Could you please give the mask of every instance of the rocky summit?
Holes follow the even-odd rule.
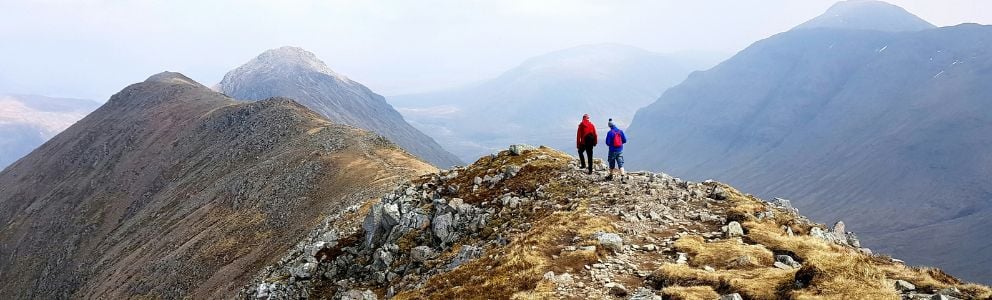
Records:
[[[398,187],[381,198],[353,206],[314,230],[276,263],[263,269],[240,293],[239,299],[292,299],[313,298],[348,299],[528,299],[546,298],[591,299],[986,299],[992,295],[990,287],[960,281],[936,268],[907,266],[902,261],[860,247],[860,240],[841,223],[829,227],[809,221],[783,199],[767,202],[715,181],[691,182],[660,173],[632,172],[621,180],[605,181],[605,166],[597,160],[595,173],[589,176],[577,168],[576,158],[550,148],[516,145],[505,151],[481,158],[472,165],[426,175]]]

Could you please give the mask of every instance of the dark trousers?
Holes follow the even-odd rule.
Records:
[[[592,172],[593,166],[592,167],[593,161],[592,159],[593,155],[593,146],[588,146],[584,145],[578,149],[579,153],[580,162],[582,166],[587,166],[589,171]],[[583,156],[584,153],[587,156]],[[588,161],[588,163],[585,162]]]

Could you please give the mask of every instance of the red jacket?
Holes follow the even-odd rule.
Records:
[[[590,141],[592,143],[591,146],[597,146],[598,138],[594,124],[587,119],[583,119],[583,120],[578,126],[576,141],[577,148],[582,148],[586,141],[585,137],[591,133],[592,137]]]

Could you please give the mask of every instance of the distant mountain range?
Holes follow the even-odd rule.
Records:
[[[346,215],[346,208],[384,194],[399,183],[436,170],[380,136],[353,127],[336,124],[290,99],[273,98],[250,103],[238,102],[177,73],[162,73],[130,86],[111,97],[107,103],[0,173],[0,283],[0,295],[12,298],[230,298],[264,266],[272,264],[312,229]]]
[[[36,95],[0,95],[0,170],[6,167],[74,123],[98,107],[99,103],[90,100],[62,98],[54,98]]]
[[[629,167],[661,170],[695,179],[714,178],[766,197],[791,198],[803,213],[823,222],[842,220],[867,240],[866,246],[902,257],[910,263],[937,266],[970,280],[992,283],[992,238],[983,231],[992,224],[992,134],[992,40],[992,26],[967,24],[936,29],[900,8],[874,1],[856,1],[837,4],[825,14],[788,32],[762,40],[708,71],[692,74],[686,81],[666,91],[657,101],[638,111],[627,133],[631,141],[626,154]]]
[[[254,101],[278,96],[291,98],[334,122],[362,128],[384,136],[415,155],[439,167],[449,167],[463,162],[444,149],[431,138],[408,124],[399,113],[380,96],[363,85],[333,71],[312,53],[297,47],[282,47],[266,51],[247,63],[227,73],[217,87],[220,91],[237,99]]]
[[[591,114],[594,122],[605,128],[607,119],[611,117],[621,123],[628,123],[637,108],[645,106],[655,99],[667,88],[683,80],[691,71],[708,67],[707,59],[687,59],[686,55],[668,56],[633,47],[613,44],[601,44],[576,47],[535,57],[493,79],[469,86],[430,93],[390,97],[389,101],[401,111],[410,122],[439,141],[465,161],[471,161],[512,143],[525,143],[547,145],[562,149],[574,149],[574,130],[584,113]]]

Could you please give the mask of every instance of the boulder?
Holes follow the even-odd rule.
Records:
[[[792,268],[798,268],[802,266],[790,256],[788,255],[775,255],[776,261],[791,267]]]
[[[722,300],[743,300],[742,296],[740,294],[736,293],[732,293],[732,294],[721,295],[719,299]]]
[[[896,280],[894,283],[896,290],[905,292],[906,291],[911,291],[915,290],[915,285],[903,280]]]
[[[521,155],[524,151],[533,150],[537,149],[536,148],[532,146],[524,144],[513,144],[515,145],[510,145],[509,148],[510,155],[517,156]]]
[[[315,270],[317,265],[315,263],[307,262],[299,266],[290,270],[291,275],[297,279],[301,279],[303,280],[311,278],[314,270]]]
[[[387,232],[400,222],[400,214],[398,205],[394,203],[385,203],[380,206],[382,211],[381,214],[381,225],[384,232]]]
[[[519,173],[522,168],[519,166],[513,165],[509,165],[504,168],[504,177],[508,179],[509,178],[511,178],[515,176]]]
[[[619,283],[611,282],[606,284],[605,283],[604,287],[607,288],[610,294],[617,297],[626,297],[629,293],[625,286]]]
[[[410,259],[416,262],[423,262],[433,258],[437,255],[431,247],[427,246],[418,246],[410,249]]]
[[[374,254],[372,267],[378,270],[385,270],[389,268],[393,261],[393,257],[391,253],[386,249],[380,248]]]
[[[720,186],[715,186],[709,196],[711,198],[717,200],[723,200],[727,199],[728,195],[726,191]]]
[[[846,240],[847,244],[851,246],[857,248],[861,248],[860,241],[857,236],[854,232],[847,232],[845,235]]]
[[[656,294],[650,289],[644,287],[640,287],[632,294],[629,300],[660,300],[663,298]]]
[[[731,221],[726,227],[725,236],[728,237],[739,237],[744,235],[743,229],[740,224],[736,221]]]
[[[370,210],[363,221],[362,228],[365,233],[365,246],[370,247],[381,236],[383,231],[381,229],[382,215],[381,204],[375,204]]]
[[[614,233],[601,233],[597,235],[597,239],[600,246],[602,246],[607,249],[610,249],[614,251],[618,252],[622,251],[623,247],[623,240],[618,234]]]
[[[436,216],[432,221],[432,230],[436,238],[443,244],[448,244],[452,242],[456,239],[456,234],[451,229],[453,225],[453,216],[450,212]]]
[[[833,233],[838,236],[844,236],[846,233],[846,227],[843,221],[839,221],[834,224],[833,229]]]
[[[341,295],[341,300],[377,300],[376,294],[370,290],[364,290],[364,291],[356,289],[352,289],[345,292]]]
[[[790,212],[796,212],[795,208],[791,205],[791,201],[786,199],[776,197],[771,203],[776,206]]]

